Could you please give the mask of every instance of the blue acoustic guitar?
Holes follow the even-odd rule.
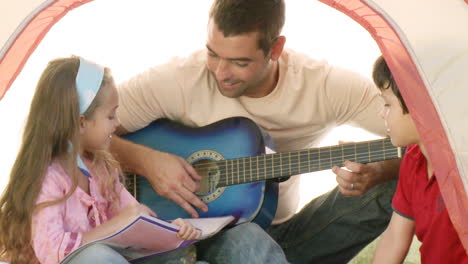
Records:
[[[157,120],[148,126],[131,134],[127,134],[124,138],[139,144],[145,145],[151,148],[170,153],[183,157],[194,167],[203,179],[200,183],[200,189],[196,194],[208,205],[209,211],[205,213],[199,211],[200,217],[207,217],[231,215],[235,216],[237,220],[236,225],[251,220],[265,228],[270,224],[276,212],[278,192],[278,180],[292,175],[328,169],[336,165],[341,167],[345,160],[349,160],[364,163],[393,159],[401,157],[401,149],[392,146],[390,139],[384,139],[302,150],[283,153],[265,154],[264,139],[260,130],[254,122],[249,119],[241,117],[233,117],[202,127],[194,128],[166,119]],[[137,175],[126,179],[137,200],[153,209],[161,219],[186,218],[190,217],[183,209],[173,202],[162,197],[157,194],[146,179]]]

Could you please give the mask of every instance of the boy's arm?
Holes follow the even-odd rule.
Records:
[[[402,263],[406,256],[412,241],[414,234],[414,221],[402,216],[397,213],[393,212],[393,214],[389,225],[383,235],[377,246],[373,260],[373,263]]]

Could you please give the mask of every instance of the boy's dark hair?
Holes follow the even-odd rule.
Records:
[[[285,7],[284,0],[215,0],[212,5],[209,15],[219,29],[223,33],[225,37],[233,36],[258,31],[259,35],[258,43],[260,50],[261,48],[266,56],[269,52],[274,42],[281,32],[285,19]]]
[[[381,90],[388,89],[392,89],[392,91],[399,100],[403,110],[403,114],[409,113],[408,109],[401,95],[397,85],[389,68],[383,56],[379,56],[374,64],[372,77],[377,87]]]

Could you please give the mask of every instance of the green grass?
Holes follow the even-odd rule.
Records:
[[[377,244],[380,237],[376,239],[359,253],[356,257],[351,260],[348,264],[367,264],[371,263],[375,250]],[[407,264],[421,264],[419,251],[420,243],[415,236],[407,256],[404,262],[402,263]]]

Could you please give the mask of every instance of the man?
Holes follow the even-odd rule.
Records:
[[[384,124],[377,114],[382,106],[377,90],[370,81],[354,73],[319,62],[284,48],[286,38],[280,34],[284,21],[284,0],[215,0],[210,11],[206,50],[197,52],[184,59],[175,59],[167,64],[155,67],[120,86],[120,106],[118,114],[122,124],[121,133],[137,130],[160,118],[177,120],[191,126],[204,126],[228,117],[243,116],[252,119],[270,135],[278,152],[297,150],[316,146],[324,135],[337,125],[350,124],[381,135],[385,134]],[[365,165],[352,162],[345,162],[346,169],[333,168],[338,184],[337,188],[306,205],[299,213],[295,214],[299,200],[300,177],[294,176],[280,184],[278,208],[272,226],[266,230],[282,247],[289,261],[293,263],[343,263],[349,260],[385,229],[391,214],[390,203],[394,190],[399,161],[387,161]],[[113,150],[119,157],[120,161],[137,173],[146,177],[160,195],[174,201],[193,216],[198,216],[193,206],[206,212],[207,206],[193,193],[198,187],[196,182],[200,177],[189,164],[179,157],[153,150],[120,139],[113,141]],[[222,236],[201,244],[201,254],[210,258],[211,251],[206,245],[210,243],[220,243],[228,238]]]

